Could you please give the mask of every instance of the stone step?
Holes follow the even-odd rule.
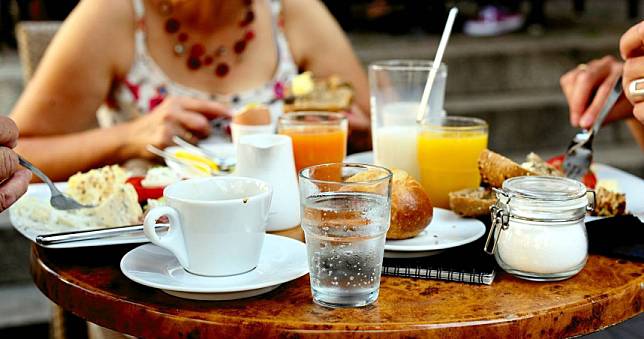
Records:
[[[488,93],[501,94],[514,90],[533,91],[559,89],[559,80],[560,76],[580,63],[609,54],[617,55],[620,30],[613,32],[603,32],[598,35],[574,32],[549,33],[541,37],[530,37],[525,34],[483,39],[476,39],[459,34],[452,38],[444,59],[448,66],[447,94],[479,94]],[[397,37],[385,35],[362,35],[356,34],[351,36],[356,51],[365,65],[378,60],[395,59],[433,59],[435,49],[438,43],[438,37],[430,36],[411,36]]]
[[[27,283],[31,282],[31,278],[29,264],[31,242],[25,238],[11,226],[8,217],[8,211],[0,213],[0,247],[4,255],[0,256],[0,282],[0,286],[8,284],[14,284]]]
[[[31,283],[23,283],[21,284],[0,285],[0,300],[3,300],[0,304],[0,329],[8,328],[29,326],[39,324],[47,324],[50,320],[52,309],[52,302],[46,297]]]

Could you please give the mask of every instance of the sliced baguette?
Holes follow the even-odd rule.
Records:
[[[481,154],[479,158],[478,165],[482,183],[487,184],[488,187],[500,188],[506,179],[519,176],[534,175],[532,172],[522,167],[513,161],[499,154],[486,149]]]
[[[478,217],[486,215],[489,215],[491,206],[495,203],[496,199],[494,194],[490,189],[480,188],[473,189],[469,188],[449,193],[449,202],[451,210],[460,215],[466,217]]]
[[[594,210],[590,214],[594,216],[608,217],[612,217],[626,214],[626,201],[625,194],[616,192],[610,191],[602,187],[598,187],[595,192],[595,198],[596,198]]]

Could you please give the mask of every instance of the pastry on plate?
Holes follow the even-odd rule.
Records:
[[[352,86],[335,75],[324,79],[313,79],[311,72],[304,72],[293,80],[291,86],[287,89],[284,101],[284,112],[309,111],[331,111],[335,112],[348,111],[352,104],[354,93]]]
[[[488,188],[479,187],[474,189],[466,189],[449,193],[449,199],[450,209],[461,216],[468,217],[479,217],[490,213],[490,208],[496,201],[496,197],[493,191]]]
[[[489,214],[489,209],[496,201],[495,194],[489,189],[494,188],[501,188],[504,181],[513,177],[530,175],[551,176],[565,176],[558,166],[545,161],[533,152],[526,156],[525,162],[519,164],[499,154],[489,150],[485,150],[480,154],[478,165],[483,187],[478,189],[466,189],[449,193],[450,207],[455,213],[469,217],[477,217]],[[604,189],[598,189],[596,193],[596,203],[595,210],[590,214],[601,216],[613,216],[625,214],[625,195]],[[582,179],[586,185],[592,187],[596,181],[594,174],[591,172]],[[561,161],[555,161],[559,166]]]

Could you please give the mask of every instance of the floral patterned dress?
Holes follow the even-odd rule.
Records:
[[[274,124],[282,111],[282,103],[280,99],[283,95],[285,84],[298,74],[298,70],[290,52],[286,38],[281,28],[280,16],[281,4],[280,0],[270,0],[273,22],[273,34],[277,47],[278,65],[272,79],[261,87],[234,94],[226,95],[205,92],[182,85],[172,81],[155,62],[148,52],[146,44],[146,37],[143,23],[145,11],[143,0],[132,0],[137,21],[135,36],[135,56],[133,64],[125,78],[119,81],[110,93],[105,103],[97,113],[98,122],[101,127],[107,127],[133,119],[152,110],[168,96],[185,96],[216,101],[226,105],[233,111],[237,110],[250,103],[263,103],[272,102],[269,106]],[[225,122],[215,134],[219,134],[218,141],[226,140],[225,133],[226,125]]]

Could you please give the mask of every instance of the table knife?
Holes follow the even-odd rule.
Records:
[[[66,232],[39,235],[35,238],[37,243],[44,246],[63,243],[116,237],[126,235],[131,235],[139,233],[143,235],[143,227],[142,223],[137,225],[132,225],[108,228]],[[168,231],[169,225],[167,224],[156,224],[156,231]]]

